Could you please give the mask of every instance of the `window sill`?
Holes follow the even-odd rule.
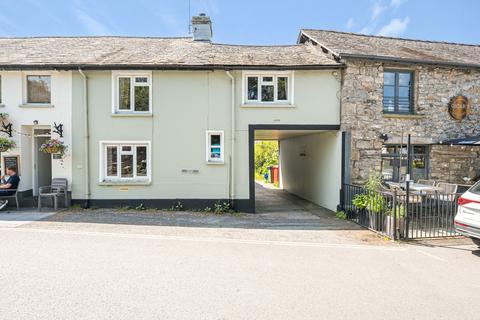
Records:
[[[112,117],[153,117],[153,114],[151,113],[114,113],[113,112]]]
[[[22,104],[18,106],[21,108],[54,108],[54,105],[50,104],[41,104],[29,103],[25,103],[27,104]]]
[[[225,163],[224,161],[220,161],[216,162],[217,161],[207,161],[207,164],[210,165],[224,165]]]
[[[383,113],[383,117],[385,118],[404,119],[421,119],[426,117],[425,115],[421,114],[410,114],[392,113]]]
[[[264,103],[266,104],[258,103],[254,103],[250,104],[241,104],[240,108],[296,108],[296,105],[292,104],[270,104]]]
[[[147,181],[103,181],[98,183],[99,186],[146,186],[151,185],[151,181],[149,180],[145,180]]]

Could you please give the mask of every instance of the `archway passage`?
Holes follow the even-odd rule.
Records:
[[[270,125],[252,125],[249,132],[250,136],[250,199],[253,211],[257,213],[299,211],[306,205],[315,205],[335,212],[339,202],[342,177],[342,135],[337,126],[306,125],[284,125],[280,126]],[[259,172],[255,165],[255,148],[260,145],[258,141],[275,141],[279,145],[278,156],[278,172],[277,177],[272,169],[267,177],[264,171]],[[276,179],[271,178],[272,173]]]

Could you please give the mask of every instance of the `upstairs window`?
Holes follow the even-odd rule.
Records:
[[[384,113],[410,114],[414,113],[413,102],[414,93],[413,88],[413,72],[409,71],[387,71],[384,72],[384,86],[383,109]]]
[[[207,131],[207,163],[215,163],[220,164],[224,163],[224,141],[223,135],[224,137],[223,131]]]
[[[258,103],[267,104],[286,104],[290,103],[290,75],[283,73],[281,74],[249,74],[245,75],[245,102],[248,104],[254,104]]]
[[[26,100],[28,104],[51,104],[51,75],[26,75],[26,81],[27,95]]]
[[[115,104],[114,113],[151,113],[151,78],[149,74],[139,74],[123,75],[116,75],[115,92]]]

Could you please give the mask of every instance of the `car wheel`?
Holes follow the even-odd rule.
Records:
[[[480,239],[478,238],[471,238],[474,244],[475,244],[480,247]]]

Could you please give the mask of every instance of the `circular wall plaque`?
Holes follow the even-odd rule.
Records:
[[[458,95],[451,98],[448,107],[448,111],[451,117],[456,120],[459,121],[463,120],[466,117],[470,114],[471,110],[471,103],[469,99],[465,96],[461,95]]]

